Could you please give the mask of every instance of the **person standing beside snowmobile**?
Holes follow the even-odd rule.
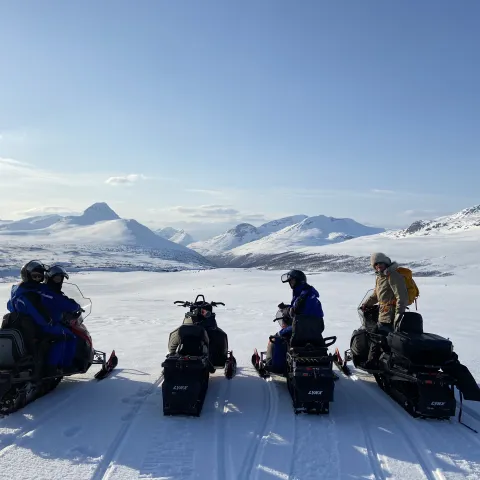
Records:
[[[379,314],[377,327],[378,333],[387,333],[393,330],[398,319],[405,312],[408,302],[408,292],[404,277],[396,271],[399,267],[398,262],[393,262],[384,253],[379,252],[371,254],[371,265],[376,274],[376,281],[374,293],[360,307],[363,311],[367,306],[372,306],[378,303],[379,307]],[[379,344],[372,343],[370,350],[368,359],[365,365],[367,367],[375,367],[377,361],[381,353],[381,348]]]
[[[7,308],[11,314],[16,313],[23,333],[34,338],[38,336],[55,340],[55,342],[50,349],[45,364],[45,374],[49,376],[59,374],[58,368],[61,364],[65,346],[65,341],[68,334],[68,330],[54,321],[48,307],[53,297],[47,286],[41,283],[44,279],[47,268],[43,263],[33,260],[24,265],[21,270],[21,283],[12,286],[10,299],[7,304]],[[26,321],[28,318],[31,322]]]

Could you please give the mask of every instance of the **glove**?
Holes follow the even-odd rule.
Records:
[[[282,303],[278,304],[278,308],[283,310],[284,309],[289,305],[285,305],[283,301]]]

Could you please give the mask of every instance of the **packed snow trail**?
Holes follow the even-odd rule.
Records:
[[[455,417],[450,422],[413,419],[376,385],[372,377],[357,370],[352,378],[341,377],[335,384],[335,399],[327,416],[295,415],[284,378],[266,382],[258,376],[249,361],[254,347],[264,350],[268,337],[277,327],[272,321],[276,305],[289,294],[278,281],[278,272],[221,271],[168,274],[125,274],[97,273],[80,276],[78,282],[85,294],[93,298],[93,314],[86,319],[96,346],[101,349],[116,348],[120,363],[108,379],[96,383],[92,378],[98,367],[87,374],[66,379],[50,394],[34,402],[21,411],[0,420],[0,479],[92,479],[247,480],[373,479],[454,480],[480,478],[480,437],[459,424]],[[184,311],[172,305],[175,300],[193,297],[203,292],[209,300],[225,301],[227,308],[217,310],[219,325],[226,331],[238,362],[237,376],[230,381],[226,380],[221,369],[211,376],[201,417],[164,417],[162,412],[161,369],[169,332],[178,326]],[[352,330],[359,326],[355,311],[359,294],[371,286],[371,277],[338,274],[312,276],[312,283],[320,289],[329,317],[325,333],[339,336],[336,344],[342,350],[347,346]],[[424,314],[424,322],[435,320],[438,334],[450,334],[460,357],[478,378],[475,336],[477,317],[473,312],[465,311],[462,325],[452,333],[449,314]],[[475,402],[465,402],[464,422],[480,430],[480,408]],[[472,291],[462,284],[448,286],[451,297],[467,306]],[[434,300],[439,279],[422,279],[422,298]],[[2,297],[8,297],[9,286],[0,286]]]

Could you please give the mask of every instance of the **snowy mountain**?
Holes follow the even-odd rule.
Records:
[[[179,230],[172,227],[165,227],[154,231],[155,233],[163,238],[167,239],[173,242],[181,245],[186,246],[194,242],[193,237],[184,230],[182,229]]]
[[[184,246],[188,246],[190,244],[194,242],[194,241],[193,237],[182,229],[178,231],[168,239],[173,242]]]
[[[307,218],[305,215],[294,215],[265,223],[257,227],[247,223],[240,224],[224,233],[207,240],[193,243],[188,246],[203,255],[212,256],[218,255],[237,247],[259,239],[288,226],[298,223]]]
[[[173,236],[179,232],[180,231],[172,227],[165,227],[156,230],[153,232],[160,236],[164,238],[169,239]]]
[[[27,231],[38,230],[46,228],[51,226],[63,219],[64,218],[57,214],[46,215],[29,217],[16,221],[9,221],[2,224],[0,221],[0,231]]]
[[[480,478],[479,436],[461,425],[455,416],[448,421],[413,418],[377,386],[373,377],[357,369],[347,379],[334,365],[333,370],[339,377],[335,383],[334,400],[327,415],[294,414],[290,395],[284,378],[276,375],[272,382],[261,379],[251,364],[252,348],[263,349],[277,325],[272,323],[278,302],[291,300],[289,286],[280,283],[280,272],[248,271],[223,269],[198,272],[157,273],[149,272],[72,274],[71,279],[93,303],[92,313],[84,320],[93,337],[94,346],[108,354],[115,348],[120,363],[110,377],[99,382],[92,378],[100,367],[94,364],[86,374],[64,378],[55,390],[16,413],[0,419],[1,478],[20,480],[46,479],[107,480],[159,479],[182,480],[338,480],[342,479],[437,480],[472,480]],[[216,308],[218,324],[225,330],[238,363],[237,376],[227,381],[221,368],[211,375],[200,417],[177,416],[169,417],[162,414],[162,363],[165,359],[169,333],[181,324],[184,310],[172,304],[176,300],[193,300],[197,293],[204,293],[207,300],[225,301],[226,307]],[[480,382],[480,366],[478,348],[478,309],[471,297],[479,287],[479,277],[476,271],[468,280],[423,278],[418,281],[421,292],[419,307],[426,330],[451,339],[462,362]],[[328,352],[349,349],[351,332],[360,326],[356,308],[366,290],[373,286],[373,277],[364,275],[322,273],[308,275],[308,279],[318,290],[326,312],[325,336],[335,335],[338,339]],[[464,400],[462,420],[470,427],[480,431],[480,403]],[[0,285],[0,302],[5,307],[10,294],[11,284]]]
[[[233,228],[228,230],[224,233],[203,241],[195,242],[187,246],[203,255],[216,255],[259,238],[260,234],[255,226],[247,223],[242,223]]]
[[[256,229],[262,237],[278,231],[284,228],[298,223],[307,218],[307,215],[300,214],[302,215],[297,215],[286,217],[276,220],[271,221],[263,224]]]
[[[404,237],[414,235],[428,235],[452,233],[462,231],[480,229],[480,204],[466,209],[452,215],[439,217],[432,220],[419,220],[411,224],[408,228],[399,231],[389,232],[388,235],[395,237]]]
[[[338,219],[321,215],[314,217],[307,217],[300,222],[282,229],[269,235],[230,251],[231,255],[243,255],[247,253],[280,253],[292,250],[301,247],[325,245],[344,241],[357,237],[361,237],[376,234],[384,231],[384,229],[366,226],[354,221],[350,219]]]
[[[0,247],[6,255],[0,257],[0,277],[19,268],[23,262],[33,258],[42,258],[44,262],[61,261],[73,268],[82,269],[103,268],[129,270],[134,269],[161,270],[189,268],[210,268],[214,265],[198,253],[184,246],[161,237],[145,226],[132,219],[122,219],[105,203],[95,203],[84,211],[82,215],[63,217],[56,216],[51,220],[43,217],[42,229],[37,226],[40,222],[26,221],[15,222],[17,227],[8,224],[0,228]]]
[[[300,268],[312,271],[324,271],[372,273],[369,258],[372,252],[381,251],[412,269],[416,276],[426,276],[463,275],[480,267],[480,258],[478,254],[478,245],[480,245],[480,230],[477,226],[479,207],[471,207],[448,217],[431,221],[430,227],[436,224],[436,228],[405,234],[405,230],[384,232],[371,235],[366,235],[340,242],[336,241],[316,245],[310,241],[316,237],[307,235],[304,241],[293,242],[289,240],[288,228],[262,239],[210,258],[218,265],[224,267],[278,269]]]
[[[76,216],[68,216],[64,218],[66,222],[72,225],[92,225],[98,222],[116,220],[121,218],[104,202],[100,202],[92,205],[85,210],[82,215]]]

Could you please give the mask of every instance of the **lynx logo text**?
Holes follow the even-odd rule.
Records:
[[[322,395],[323,391],[309,391],[308,394],[311,395]]]
[[[431,405],[434,406],[444,406],[446,402],[431,402]]]
[[[179,385],[175,386],[174,385],[173,390],[187,390],[188,388],[188,386],[184,386]]]

